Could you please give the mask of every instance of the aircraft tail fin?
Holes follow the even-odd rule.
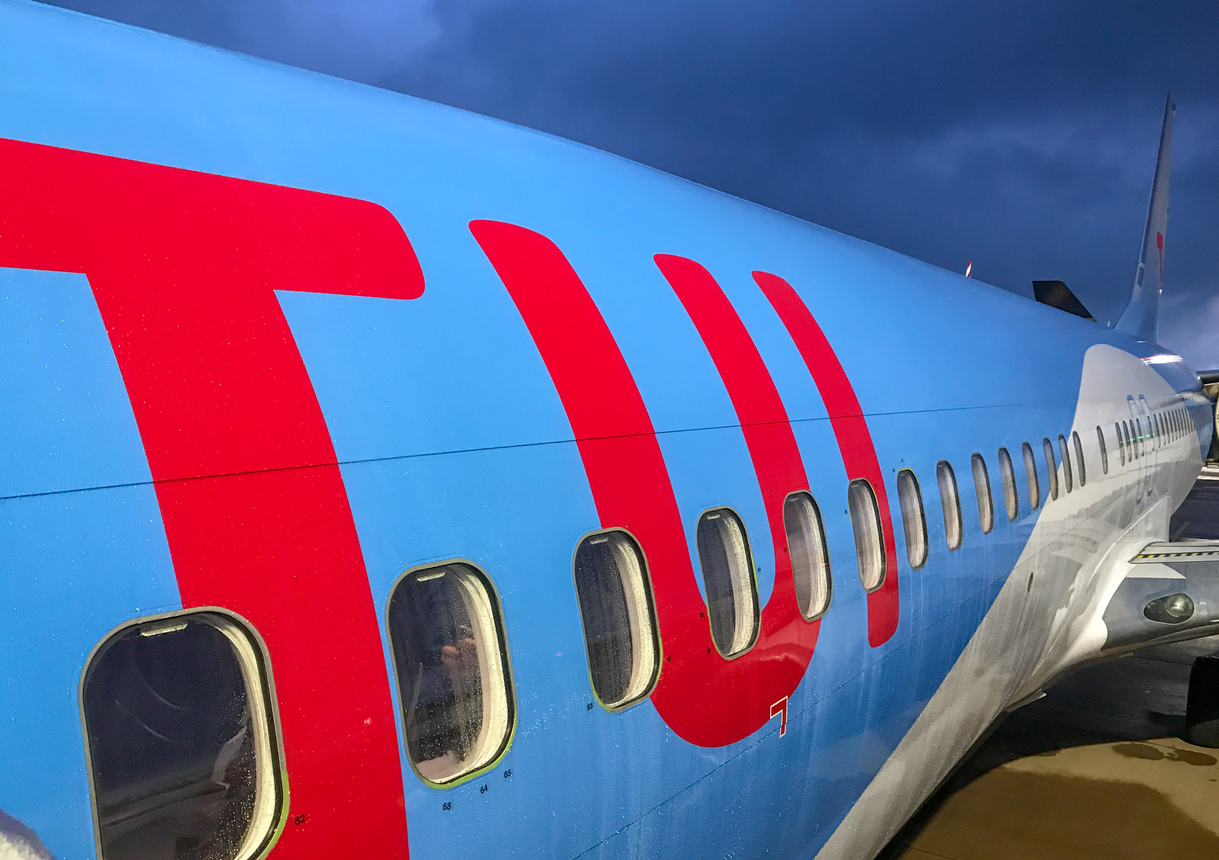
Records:
[[[1117,322],[1116,329],[1131,334],[1144,340],[1155,342],[1158,338],[1159,302],[1163,286],[1163,266],[1164,242],[1168,212],[1169,182],[1173,120],[1176,108],[1170,93],[1167,98],[1157,160],[1152,187],[1149,210],[1138,267],[1130,301]]]

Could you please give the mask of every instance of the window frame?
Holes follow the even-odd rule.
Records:
[[[995,523],[993,492],[989,482],[989,471],[983,455],[979,452],[972,452],[970,461],[971,474],[975,488],[979,518],[979,524],[983,534],[988,534],[993,530]]]
[[[948,460],[942,459],[936,463],[936,481],[941,500],[946,542],[950,551],[957,551],[963,545],[963,515],[961,510],[959,484],[955,476],[955,472]],[[952,492],[952,510],[950,511],[949,500],[944,492],[945,482],[943,476],[946,472]],[[950,513],[952,517],[952,523],[955,528],[955,545],[953,541],[954,528],[950,528]]]
[[[1076,471],[1078,479],[1078,485],[1082,488],[1087,484],[1086,465],[1083,448],[1082,441],[1077,431],[1072,430],[1072,445],[1075,453]]]
[[[907,559],[912,570],[918,570],[925,566],[929,558],[929,535],[926,521],[925,506],[920,484],[914,471],[908,467],[904,467],[897,472],[895,481],[903,525],[903,537],[906,544]],[[908,521],[904,495],[902,491],[903,483],[903,474],[908,475],[913,487],[914,498],[917,504],[918,520],[916,524],[921,542],[921,555],[917,565],[911,551],[910,536],[910,525]]]
[[[1026,486],[1031,510],[1036,510],[1040,508],[1042,501],[1042,496],[1035,453],[1030,443],[1025,439],[1022,443],[1022,455],[1026,476]]]
[[[864,478],[856,478],[849,482],[847,490],[848,518],[851,522],[853,539],[855,544],[857,565],[860,580],[865,592],[870,594],[880,590],[886,583],[888,575],[888,562],[883,523],[880,513],[879,500],[875,490],[870,481]],[[866,488],[868,498],[871,502],[872,520],[875,526],[876,548],[878,552],[880,571],[876,584],[869,588],[865,579],[855,518],[851,512],[851,489],[857,486],[862,486]]]
[[[1066,493],[1069,494],[1074,490],[1074,483],[1070,457],[1069,443],[1064,435],[1060,433],[1058,436],[1058,443],[1059,453],[1063,470],[1063,478],[1065,482]]]
[[[395,719],[400,729],[400,752],[417,778],[428,787],[436,789],[449,789],[473,780],[495,768],[511,749],[519,719],[519,708],[507,629],[502,600],[493,580],[481,565],[468,558],[454,557],[415,565],[405,570],[394,579],[388,591],[384,606],[385,640],[390,652],[395,697],[398,701],[395,710]],[[400,694],[402,688],[399,667],[392,637],[391,610],[394,596],[402,583],[407,577],[422,571],[447,567],[455,565],[467,567],[475,573],[491,598],[498,622],[497,627],[498,641],[504,669],[504,682],[508,708],[508,728],[501,746],[495,755],[488,758],[485,764],[450,780],[438,782],[429,779],[421,774],[411,755],[407,735],[406,716]]]
[[[1005,511],[1009,522],[1015,521],[1019,516],[1019,496],[1014,467],[1009,450],[1004,446],[1000,446],[996,454],[999,465],[1004,493]]]
[[[286,778],[282,725],[269,653],[265,642],[255,627],[246,619],[230,610],[215,606],[201,606],[133,618],[120,624],[101,637],[87,655],[80,676],[77,693],[78,710],[83,737],[87,781],[95,850],[98,860],[105,860],[101,838],[101,819],[93,761],[93,752],[86,712],[86,686],[91,670],[108,649],[130,631],[144,626],[165,625],[195,615],[213,615],[234,626],[245,638],[259,676],[259,715],[268,732],[266,775],[273,789],[263,835],[256,844],[247,849],[244,843],[232,860],[256,860],[266,855],[287,822],[289,810],[289,791]],[[251,829],[255,826],[252,814]]]
[[[727,505],[717,505],[701,510],[695,524],[695,547],[703,589],[703,601],[706,608],[707,623],[713,646],[721,658],[727,660],[734,660],[750,652],[760,637],[760,623],[762,607],[757,579],[757,564],[752,553],[752,543],[744,519],[734,507]],[[726,654],[721,651],[715,637],[710,604],[706,595],[706,576],[702,564],[702,556],[698,546],[697,529],[707,515],[725,511],[729,512],[740,526],[743,538],[753,607],[753,631],[747,644],[739,650]]]
[[[809,623],[817,621],[827,613],[832,603],[834,591],[832,567],[828,544],[828,537],[825,530],[823,517],[820,508],[810,490],[799,490],[788,493],[784,500],[783,504],[784,522],[784,537],[793,578],[793,588],[796,584],[796,571],[791,548],[791,537],[786,526],[787,503],[792,499],[801,496],[807,496],[813,510],[815,526],[819,533],[822,552],[826,587],[824,604],[820,611],[809,616],[799,604],[799,590],[796,588],[797,609],[803,620]]]
[[[1059,498],[1059,485],[1057,472],[1058,468],[1058,460],[1054,450],[1053,444],[1048,437],[1043,437],[1043,454],[1045,458],[1049,483],[1050,495],[1050,500],[1055,501]]]
[[[627,528],[613,527],[594,530],[581,535],[572,552],[571,569],[586,656],[586,664],[590,689],[597,704],[610,713],[622,712],[647,700],[658,683],[664,658],[653,585],[646,553],[639,539]],[[627,698],[616,704],[607,704],[601,697],[592,678],[592,661],[588,653],[589,643],[586,620],[580,595],[579,582],[576,576],[576,564],[580,549],[588,541],[594,537],[623,534],[631,541],[641,560],[642,576],[653,649],[654,664],[649,681],[635,698]]]

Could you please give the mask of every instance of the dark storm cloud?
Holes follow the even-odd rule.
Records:
[[[1031,278],[1062,277],[1102,319],[1119,311],[1137,260],[1165,91],[1171,88],[1179,106],[1175,146],[1163,340],[1199,365],[1219,366],[1219,46],[1219,3],[1037,2],[1017,4],[875,0],[838,5],[804,2],[574,2],[570,0],[414,0],[167,3],[148,0],[73,0],[65,5],[195,39],[443,101],[569,137],[960,271],[973,258],[977,277],[1027,294]]]

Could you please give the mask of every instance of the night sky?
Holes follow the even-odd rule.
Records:
[[[1118,315],[1134,280],[1166,91],[1172,90],[1177,107],[1161,340],[1198,368],[1219,368],[1219,2],[981,2],[866,0],[838,4],[769,0],[692,2],[551,0],[65,0],[58,5],[454,105],[571,138],[957,271],[972,258],[974,277],[1031,296],[1031,279],[1062,278],[1102,322]]]

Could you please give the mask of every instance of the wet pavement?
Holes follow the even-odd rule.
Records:
[[[1219,750],[1196,747],[1183,740],[1189,671],[1195,657],[1219,653],[1219,636],[1145,649],[1130,656],[1080,670],[1048,691],[1045,697],[1013,713],[1003,720],[885,849],[879,860],[1109,860],[1113,859],[1219,860]],[[1207,471],[1171,522],[1173,538],[1219,538],[1219,471]]]

